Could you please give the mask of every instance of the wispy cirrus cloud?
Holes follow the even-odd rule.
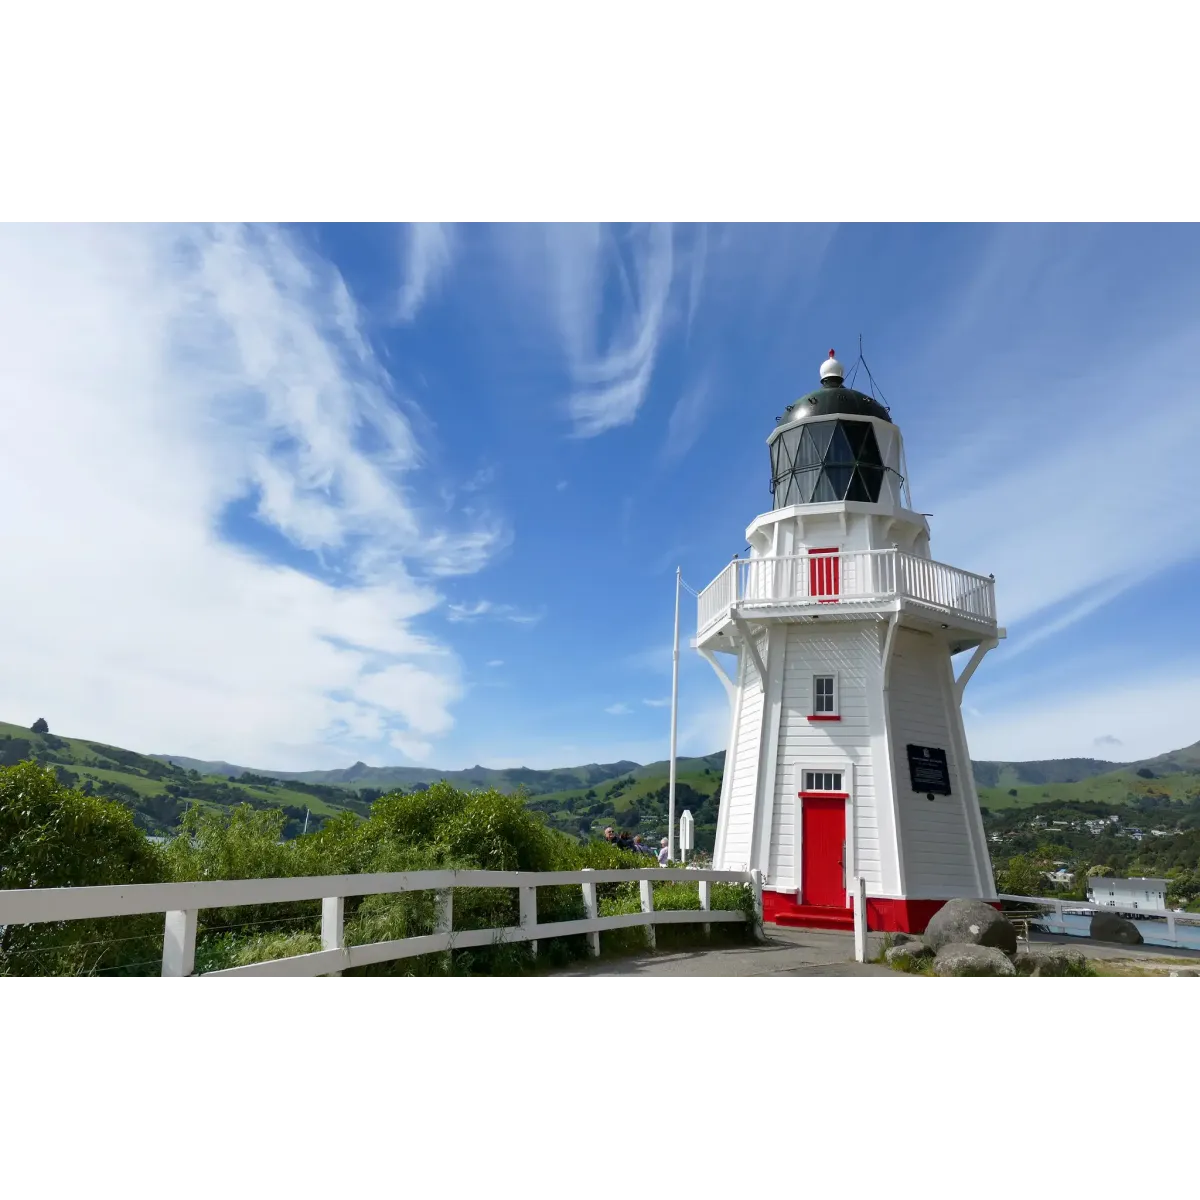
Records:
[[[1157,574],[1200,556],[1200,507],[1194,500],[1192,449],[1200,435],[1200,298],[1194,288],[1195,244],[1180,242],[1181,264],[1173,273],[1130,274],[1118,230],[1093,226],[1006,226],[987,231],[958,289],[947,294],[945,318],[911,369],[932,381],[931,399],[908,423],[908,452],[917,507],[933,509],[934,557],[995,577],[999,617],[1010,629],[1008,659],[1089,617],[1132,587],[1144,585]],[[1126,306],[1111,303],[1105,284],[1119,289]],[[933,460],[924,447],[936,444],[940,454]]]
[[[501,604],[486,600],[482,600],[472,603],[452,603],[447,606],[447,620],[456,623],[466,623],[485,619],[506,621],[522,625],[535,625],[543,619],[545,612],[525,612],[511,605]]]
[[[668,423],[667,437],[663,450],[664,458],[669,462],[677,461],[685,456],[693,447],[703,431],[705,421],[711,409],[712,391],[710,377],[706,373],[689,384],[674,405]]]
[[[397,306],[397,319],[403,323],[413,322],[425,302],[442,283],[450,271],[456,248],[455,232],[451,226],[435,223],[412,223],[406,228],[405,277]]]
[[[671,702],[670,698],[648,699],[643,699],[643,705],[653,708],[659,708],[668,707]]]
[[[613,715],[627,715],[633,711],[628,704],[619,702],[606,707],[604,711],[608,714]]]
[[[23,448],[0,473],[0,507],[27,515],[0,532],[6,558],[19,558],[25,568],[0,591],[0,621],[23,630],[0,679],[0,712],[47,711],[57,727],[148,750],[232,759],[272,767],[335,765],[366,745],[420,756],[453,726],[452,709],[463,692],[457,656],[412,625],[441,602],[431,578],[480,568],[501,540],[485,520],[455,530],[433,521],[406,484],[424,459],[401,397],[370,347],[352,297],[338,272],[295,237],[269,227],[0,227],[0,395],[0,443]],[[289,552],[266,554],[253,529]]]
[[[634,421],[647,396],[666,325],[675,263],[673,229],[668,225],[644,225],[619,229],[593,224],[507,227],[502,233],[502,252],[525,292],[537,297],[543,320],[548,320],[557,337],[570,384],[565,408],[575,437],[590,438]]]

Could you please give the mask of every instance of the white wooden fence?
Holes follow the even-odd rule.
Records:
[[[520,872],[460,870],[19,890],[0,890],[0,926],[165,913],[162,976],[194,976],[198,915],[201,910],[321,899],[321,950],[203,974],[214,976],[333,976],[347,969],[438,952],[528,941],[536,954],[538,939],[586,934],[591,955],[599,955],[601,932],[644,925],[653,947],[655,925],[746,921],[745,911],[710,909],[712,883],[740,884],[753,889],[757,931],[761,931],[762,889],[760,872],[651,869]],[[345,898],[432,890],[439,894],[434,934],[359,945],[345,945],[343,928]],[[453,931],[453,892],[460,888],[517,888],[519,895],[519,924],[514,927]],[[537,887],[580,885],[586,918],[542,924],[537,923]],[[640,912],[600,917],[596,885],[634,881],[640,884]],[[654,910],[653,882],[699,883],[699,910]]]

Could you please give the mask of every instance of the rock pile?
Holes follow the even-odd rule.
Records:
[[[933,974],[941,976],[1012,976],[1016,974],[1017,937],[1015,929],[999,911],[983,901],[975,899],[956,899],[947,902],[930,921],[923,937],[898,933],[885,956],[888,965],[910,970],[925,960],[933,958]],[[1040,961],[1025,974],[1052,973]]]

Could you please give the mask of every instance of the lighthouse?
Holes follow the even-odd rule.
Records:
[[[902,434],[884,404],[845,385],[843,368],[832,350],[820,369],[819,387],[789,406],[767,439],[773,506],[749,523],[749,558],[736,558],[699,594],[695,648],[713,667],[728,693],[731,713],[713,866],[762,872],[764,920],[820,928],[852,928],[852,890],[864,881],[870,929],[920,933],[944,901],[958,897],[997,898],[961,713],[963,690],[985,654],[1005,635],[996,620],[993,579],[933,560],[927,518],[912,508]],[[971,652],[956,675],[953,660]]]

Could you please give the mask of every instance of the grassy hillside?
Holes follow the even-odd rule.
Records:
[[[294,835],[310,822],[348,810],[365,813],[373,796],[344,788],[321,787],[290,781],[281,785],[252,775],[243,775],[235,784],[224,776],[207,774],[121,748],[77,738],[35,733],[26,728],[0,722],[0,767],[30,759],[54,768],[61,783],[125,803],[133,811],[138,824],[153,835],[171,832],[189,806],[221,810],[245,802],[256,808],[279,808],[285,812],[287,835]]]
[[[28,728],[0,723],[0,766],[31,757],[55,768],[63,781],[127,803],[145,829],[159,834],[172,830],[187,807],[225,808],[240,803],[284,809],[288,837],[321,819],[347,810],[365,814],[373,800],[387,791],[420,789],[443,779],[464,790],[493,788],[508,793],[524,790],[531,808],[542,812],[555,827],[578,835],[596,834],[607,825],[628,829],[651,841],[666,833],[668,762],[641,764],[629,761],[549,769],[475,767],[455,772],[415,767],[370,767],[360,763],[340,770],[304,772],[259,772],[228,763],[165,755],[146,755],[82,739],[32,733]],[[1136,805],[1191,801],[1200,795],[1200,742],[1138,763],[1121,764],[1097,759],[1064,759],[1023,762],[974,762],[982,806],[993,812],[1057,803]],[[698,849],[712,848],[725,755],[721,753],[678,760],[677,812],[689,808],[695,817]]]

